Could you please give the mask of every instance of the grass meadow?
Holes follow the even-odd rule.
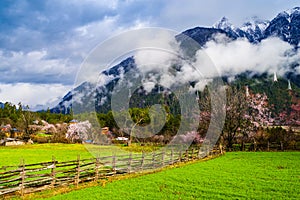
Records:
[[[60,199],[143,199],[300,199],[300,152],[233,152],[227,153],[223,156],[207,161],[198,161],[194,163],[179,167],[171,168],[155,173],[126,179],[99,184],[99,185],[55,196],[48,198],[53,200]]]
[[[169,167],[158,172],[144,175],[126,175],[119,180],[111,179],[102,180],[98,184],[94,182],[93,186],[78,190],[71,186],[71,192],[53,196],[53,191],[44,191],[40,193],[30,195],[25,199],[37,199],[41,197],[52,199],[138,199],[300,199],[299,191],[300,187],[300,152],[229,152],[222,156],[208,161],[198,161],[174,167]],[[15,165],[19,164],[22,158],[28,163],[32,163],[50,161],[54,155],[57,160],[62,161],[75,160],[79,154],[82,158],[89,158],[93,156],[90,152],[104,156],[112,155],[112,153],[123,154],[130,150],[124,151],[119,147],[113,146],[87,146],[79,144],[36,144],[32,145],[7,147],[0,147],[0,166]]]
[[[49,143],[44,144],[38,144],[18,146],[0,146],[0,167],[3,166],[18,165],[23,158],[26,164],[51,161],[53,155],[57,161],[63,161],[76,160],[78,155],[82,158],[90,158],[94,155],[105,156],[109,156],[114,153],[118,154],[122,154],[127,153],[120,148],[116,146],[97,146],[93,145],[73,144],[67,144],[55,143],[57,144]]]

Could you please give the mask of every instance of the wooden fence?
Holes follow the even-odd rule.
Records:
[[[267,141],[267,142],[263,144],[249,143],[233,144],[233,145],[232,149],[229,150],[233,151],[280,151],[291,150],[295,150],[299,151],[300,149],[300,142],[298,141],[294,144],[287,144],[281,141],[277,142],[271,142]],[[226,149],[228,150],[230,149]]]
[[[71,184],[78,186],[79,183],[90,181],[96,181],[102,178],[118,174],[131,173],[147,170],[151,170],[174,164],[180,162],[188,161],[205,157],[207,153],[198,147],[183,151],[175,151],[171,149],[166,151],[139,154],[117,155],[102,157],[95,157],[88,159],[81,159],[80,156],[75,160],[59,162],[53,157],[52,161],[32,164],[25,164],[24,160],[17,166],[6,166],[0,167],[0,196],[14,193],[22,195],[33,192]],[[214,149],[207,154],[211,155],[220,153],[219,149]]]

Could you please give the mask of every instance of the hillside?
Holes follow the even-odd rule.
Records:
[[[211,28],[197,27],[184,31],[175,37],[185,51],[190,51],[188,42],[190,37],[196,41],[205,49],[208,43],[212,41],[218,45],[218,37],[215,35],[222,35],[226,37],[229,44],[235,41],[242,41],[246,40],[256,48],[255,45],[263,44],[267,39],[277,37],[291,46],[290,52],[285,52],[283,56],[294,61],[286,66],[279,67],[279,69],[284,69],[285,72],[281,74],[278,82],[272,83],[272,75],[268,72],[262,72],[246,71],[239,74],[231,75],[224,74],[222,78],[226,84],[230,82],[230,85],[248,85],[251,92],[265,94],[267,95],[271,111],[274,118],[279,118],[280,123],[289,124],[291,119],[288,119],[287,116],[294,118],[298,115],[300,78],[299,69],[298,45],[300,37],[300,7],[295,7],[293,9],[281,12],[273,19],[269,21],[257,19],[253,21],[246,22],[240,27],[236,27],[230,23],[228,19],[224,17]],[[51,112],[58,113],[70,113],[72,106],[77,108],[75,113],[95,111],[101,113],[108,113],[111,109],[111,94],[116,84],[122,75],[121,72],[126,74],[129,71],[134,71],[138,69],[133,56],[124,60],[115,66],[100,73],[100,76],[105,77],[110,80],[102,85],[95,85],[89,82],[85,82],[78,86],[67,94],[57,106],[51,109]],[[178,104],[172,95],[159,93],[163,90],[168,88],[163,88],[159,85],[156,85],[151,93],[131,91],[132,95],[130,102],[130,106],[143,108],[156,103],[163,103],[169,106]],[[288,79],[291,82],[292,92],[287,90],[288,86]],[[180,72],[181,68],[175,66],[173,70]],[[233,75],[234,81],[229,80]],[[173,112],[176,113],[176,107]]]

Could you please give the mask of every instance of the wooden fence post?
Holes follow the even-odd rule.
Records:
[[[204,154],[203,153],[204,157],[209,157],[208,146],[208,144],[203,144],[203,148]],[[207,141],[207,143],[208,143],[208,142]]]
[[[194,160],[194,148],[192,148],[192,154],[191,159]]]
[[[180,150],[179,155],[179,162],[183,161],[182,160],[182,150]]]
[[[129,154],[128,165],[128,171],[129,175],[131,173],[131,169],[132,165],[131,167],[132,163],[132,153]]]
[[[112,168],[114,175],[116,172],[116,157],[115,152],[112,157]]]
[[[222,155],[223,153],[223,147],[221,143],[219,143],[220,154]]]
[[[78,155],[77,158],[76,174],[75,179],[75,184],[77,188],[80,181],[80,155]]]
[[[56,165],[56,161],[54,156],[52,156],[52,163],[51,174],[52,182],[51,183],[51,187],[55,187],[56,177],[56,171],[55,173]]]
[[[201,147],[199,147],[198,150],[198,159],[200,159],[201,155]]]
[[[171,164],[174,164],[173,158],[173,154],[174,154],[173,148],[171,149],[171,153],[170,160]]]
[[[165,164],[165,151],[162,151],[162,168]]]
[[[141,170],[143,170],[145,158],[145,154],[143,150],[142,154],[141,165]]]
[[[155,165],[155,152],[153,152],[152,155],[152,164],[154,168]]]
[[[99,156],[96,157],[95,168],[95,180],[96,182],[99,178],[99,165],[100,167],[99,163],[100,165],[99,160]]]
[[[188,161],[189,159],[189,155],[188,150],[186,150],[185,155],[185,161]]]
[[[245,151],[245,146],[244,141],[242,141],[241,150],[241,151]]]
[[[285,150],[284,149],[283,146],[283,142],[281,141],[280,140],[281,151]]]
[[[20,174],[21,178],[20,188],[20,192],[22,197],[24,196],[24,192],[25,184],[24,186],[25,180],[25,163],[24,159],[21,159],[20,166],[21,164],[21,170]]]

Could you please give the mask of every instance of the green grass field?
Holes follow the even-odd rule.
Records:
[[[139,177],[116,181],[106,184],[105,187],[101,186],[97,186],[71,192],[66,194],[55,196],[49,199],[300,199],[300,152],[233,152],[212,160],[198,162],[181,167],[164,170],[153,174],[145,175]]]
[[[42,162],[51,161],[53,156],[55,156],[55,159],[59,161],[67,161],[77,159],[78,154],[82,158],[90,158],[94,156],[92,155],[107,156],[111,155],[114,153],[119,154],[126,153],[119,148],[115,146],[96,146],[92,145],[72,144],[56,144],[50,143],[48,144],[38,144],[19,146],[11,146],[7,147],[3,146],[0,146],[0,167],[3,166],[18,165],[22,158],[28,164]]]

